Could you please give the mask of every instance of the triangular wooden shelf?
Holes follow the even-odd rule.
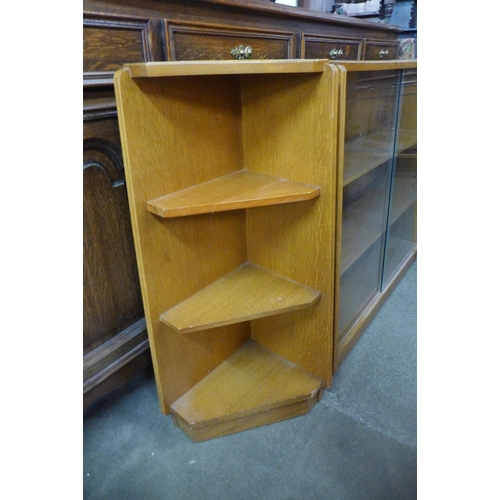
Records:
[[[237,432],[308,413],[315,403],[320,399],[322,382],[319,378],[254,341],[250,340],[230,357],[170,406],[175,423],[195,441],[201,441]]]
[[[320,292],[268,271],[251,263],[247,262],[219,280],[162,314],[160,320],[180,333],[188,333],[269,316],[300,309],[310,306],[319,300]]]
[[[233,173],[147,202],[147,210],[161,217],[167,218],[240,209],[273,205],[293,202],[310,200],[319,196],[320,188],[248,170],[242,170]]]

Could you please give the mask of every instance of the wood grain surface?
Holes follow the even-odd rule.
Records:
[[[276,418],[275,410],[280,409],[280,420],[297,414],[297,404],[306,403],[300,406],[305,414],[309,406],[307,402],[318,398],[322,380],[254,341],[250,341],[240,349],[171,406],[173,413],[189,427],[195,440],[207,439],[249,428],[249,416],[251,426],[260,425]]]
[[[321,299],[314,307],[277,316],[259,319],[252,322],[252,338],[323,379],[324,386],[331,384],[332,368],[333,317],[333,249],[335,238],[335,213],[337,125],[336,107],[337,91],[336,68],[325,63],[323,74],[285,75],[246,75],[242,80],[243,147],[246,168],[253,170],[321,187],[321,194],[317,199],[300,203],[258,208],[247,211],[247,240],[249,260],[257,265],[321,292]]]
[[[319,196],[320,188],[299,183],[274,176],[270,176],[246,170],[242,170],[186,189],[148,202],[147,207],[150,212],[166,218],[263,206],[309,200]]]
[[[204,330],[218,326],[236,323],[283,313],[304,308],[310,306],[318,301],[321,293],[258,267],[251,263],[246,263],[240,267],[198,293],[161,315],[160,319],[169,326],[182,333]]]
[[[205,61],[201,64],[195,61],[156,62],[125,64],[124,68],[131,73],[132,78],[176,76],[199,75],[247,74],[270,73],[301,73],[322,72],[324,63],[329,62],[325,59],[307,60],[293,59],[295,60],[277,60],[267,61],[263,60],[235,61]]]

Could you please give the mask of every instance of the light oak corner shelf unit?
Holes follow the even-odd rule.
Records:
[[[279,60],[146,63],[125,65],[114,77],[128,195],[149,339],[161,408],[196,442],[306,414],[331,383],[333,367],[334,275],[336,217],[338,114],[338,68],[321,60]]]

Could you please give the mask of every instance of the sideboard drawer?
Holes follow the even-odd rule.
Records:
[[[166,48],[168,59],[172,61],[191,60],[259,59],[287,59],[292,58],[295,52],[294,47],[294,34],[290,32],[266,31],[251,29],[204,24],[182,23],[167,21],[164,24],[165,30]]]
[[[344,38],[310,35],[305,34],[302,39],[301,48],[301,57],[308,59],[328,59],[337,61],[340,60],[357,60],[361,58],[363,39]]]
[[[113,85],[113,74],[125,63],[153,61],[158,58],[154,24],[152,20],[141,18],[123,18],[111,16],[84,14],[83,19],[83,68],[84,86],[101,85]]]
[[[363,51],[363,60],[392,60],[397,59],[398,55],[399,42],[397,41],[365,40]]]

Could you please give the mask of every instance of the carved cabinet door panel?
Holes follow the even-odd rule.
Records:
[[[119,149],[107,141],[90,139],[84,142],[84,170],[83,174],[84,220],[84,350],[93,348],[109,338],[124,324],[135,318],[142,310],[133,242],[130,225],[127,198]]]
[[[137,369],[147,364],[149,353],[130,218],[118,132],[116,117],[101,118],[102,106],[100,110],[90,112],[91,117],[84,122],[83,162],[83,315],[84,393],[84,407],[123,383],[130,374],[130,363],[134,361]],[[119,376],[120,370],[127,372],[126,376]],[[137,357],[143,359],[138,364]]]

